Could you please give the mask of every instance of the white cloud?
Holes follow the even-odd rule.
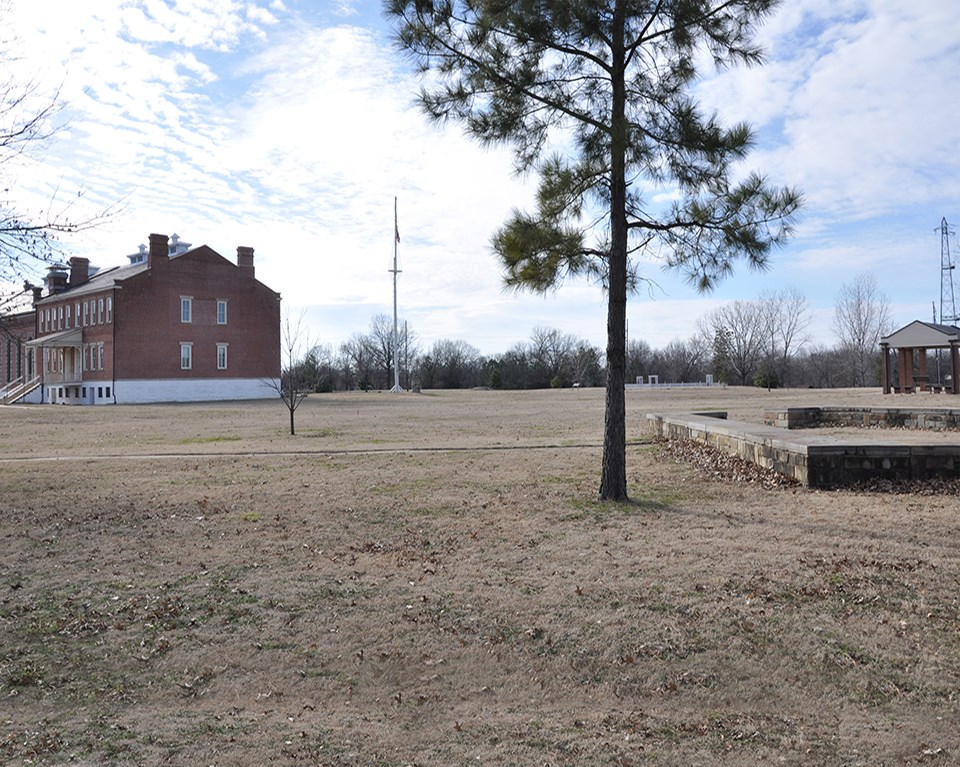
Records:
[[[355,307],[390,310],[394,196],[399,198],[401,312],[424,338],[460,337],[490,353],[523,339],[536,324],[561,328],[604,346],[605,300],[600,288],[575,283],[546,298],[505,293],[488,240],[513,207],[527,207],[532,184],[514,177],[507,150],[483,150],[452,126],[430,125],[413,103],[418,85],[403,58],[388,46],[385,30],[352,0],[323,8],[352,24],[322,25],[278,0],[150,0],[60,4],[55,15],[30,0],[13,0],[12,21],[24,56],[11,72],[39,83],[44,94],[61,87],[69,123],[46,155],[29,165],[21,192],[31,208],[44,207],[57,186],[69,194],[82,187],[92,208],[126,199],[124,218],[70,243],[99,264],[118,263],[152,232],[176,233],[196,244],[206,242],[230,258],[239,243],[256,247],[257,275],[292,303],[346,316]],[[949,95],[960,64],[960,17],[948,2],[904,4],[890,0],[797,0],[785,4],[762,31],[771,53],[766,67],[734,70],[704,80],[698,92],[705,106],[731,121],[745,119],[759,127],[758,146],[746,165],[767,171],[775,184],[799,184],[809,200],[796,242],[774,257],[772,271],[761,276],[741,272],[711,296],[699,297],[672,274],[648,273],[665,288],[654,301],[640,295],[627,306],[633,329],[655,346],[692,335],[696,318],[727,298],[755,298],[761,289],[798,284],[826,317],[838,283],[865,267],[879,270],[902,306],[922,306],[928,293],[938,290],[938,248],[923,238],[960,198],[960,162],[954,150],[960,107]]]

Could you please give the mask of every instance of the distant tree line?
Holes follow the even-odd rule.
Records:
[[[697,321],[694,334],[686,340],[677,339],[656,350],[640,337],[627,339],[626,379],[629,384],[655,375],[661,383],[697,382],[713,376],[714,381],[734,385],[776,388],[785,386],[825,388],[881,385],[880,338],[892,331],[890,305],[873,276],[864,273],[839,289],[834,310],[833,331],[837,342],[832,347],[812,343],[807,332],[813,316],[806,298],[796,289],[765,293],[755,300],[737,300],[718,307]],[[400,384],[406,389],[461,389],[479,387],[498,389],[533,389],[604,385],[606,371],[603,351],[587,341],[554,328],[535,327],[528,339],[502,353],[486,356],[464,339],[440,339],[425,349],[414,331],[400,322]],[[316,345],[305,356],[298,366],[318,392],[364,389],[387,390],[394,384],[393,321],[389,316],[373,316],[368,332],[355,334],[338,346]]]

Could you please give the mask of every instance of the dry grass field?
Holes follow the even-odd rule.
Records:
[[[0,411],[0,762],[21,765],[616,765],[881,765],[960,764],[960,497],[826,492],[713,479],[692,464],[676,462],[646,431],[645,412],[707,408],[754,420],[768,407],[810,404],[901,404],[874,392],[746,391],[732,389],[628,391],[630,505],[597,503],[603,403],[602,390],[317,395],[303,403],[292,438],[280,402],[83,408],[14,406]],[[948,406],[951,399],[929,394],[908,404]]]

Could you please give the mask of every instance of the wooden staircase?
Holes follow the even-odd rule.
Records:
[[[27,381],[22,377],[15,379],[0,389],[0,404],[7,405],[17,402],[40,386],[40,377],[37,376]]]

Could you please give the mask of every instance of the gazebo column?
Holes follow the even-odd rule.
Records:
[[[956,394],[958,389],[957,382],[960,377],[960,345],[955,341],[950,341],[950,370],[953,377],[950,381],[950,394]]]
[[[919,360],[918,365],[919,367],[917,379],[918,387],[919,391],[925,392],[929,391],[929,378],[927,372],[927,348],[919,348]]]
[[[900,383],[899,390],[902,393],[913,392],[913,348],[901,348],[899,351],[899,379]]]
[[[882,376],[883,394],[891,394],[890,375],[890,352],[889,345],[885,343],[881,343],[882,361]]]

